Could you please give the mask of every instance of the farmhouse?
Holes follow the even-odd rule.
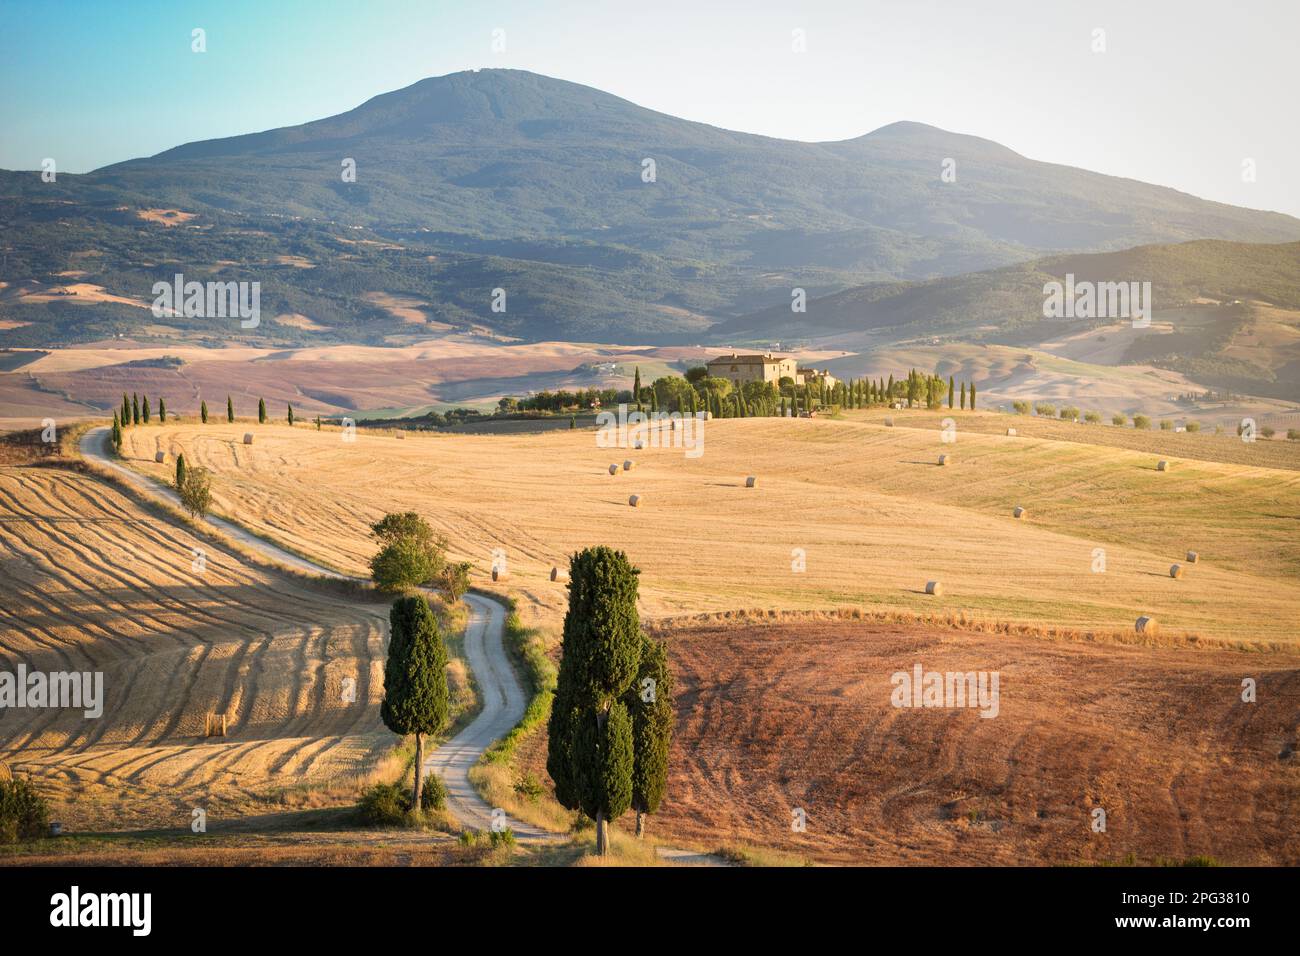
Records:
[[[762,354],[736,354],[724,355],[709,361],[707,367],[709,376],[729,379],[735,386],[754,381],[769,382],[775,386],[779,385],[780,379],[785,376],[797,381],[797,364],[794,359],[780,357],[769,352]]]
[[[826,387],[833,388],[839,380],[827,370],[820,370],[813,368],[807,369],[797,369],[795,377],[796,384],[811,384],[819,386],[824,383]]]

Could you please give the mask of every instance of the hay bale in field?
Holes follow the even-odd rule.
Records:
[[[615,475],[620,471],[618,463],[613,463],[608,466],[608,473],[611,475]]]
[[[550,573],[550,580],[553,582],[563,581],[568,580],[568,572],[565,570],[557,566],[553,566]]]
[[[494,582],[502,580],[508,576],[505,568],[493,567],[491,571],[491,578]]]
[[[224,713],[219,715],[213,712],[208,712],[205,719],[205,737],[211,737],[216,736],[225,737],[227,730],[227,718]]]
[[[1169,574],[1171,578],[1177,579],[1181,578],[1183,571],[1182,566],[1177,563],[1170,566]]]
[[[1135,623],[1135,631],[1139,634],[1143,634],[1154,635],[1158,629],[1157,623],[1153,617],[1147,616],[1140,616]]]
[[[406,436],[404,431],[398,431],[395,436],[399,440],[404,440]]]
[[[938,459],[937,465],[942,467],[947,465],[949,461],[949,456],[946,454],[941,454]]]
[[[1160,460],[1157,465],[1157,470],[1163,472],[1171,470],[1170,462],[1166,460]]]
[[[1198,552],[1189,550],[1186,554],[1186,563],[1193,564],[1198,563],[1199,560],[1199,556]]]
[[[894,422],[892,417],[886,417],[884,420],[884,425],[887,427],[894,427]]]
[[[747,476],[745,483],[745,487],[752,488],[756,487],[757,480],[756,476]]]
[[[1017,519],[1023,518],[1026,514],[1026,509],[1020,506],[1016,506],[1013,510],[1013,517]]]
[[[253,433],[245,433],[243,437],[243,442],[245,445],[249,445],[253,444]]]
[[[162,451],[157,451],[155,455],[155,463],[164,463],[166,459],[166,454]]]
[[[642,450],[644,447],[644,442],[639,439],[635,441],[633,446],[634,450]]]
[[[943,587],[940,581],[927,581],[925,589],[927,595],[942,596],[943,592]]]
[[[628,502],[629,506],[634,507],[639,507],[641,500],[641,496],[635,495],[630,495]]]
[[[1006,431],[1006,435],[1009,437],[1013,437],[1017,436],[1017,430],[1014,428],[1008,428]]]
[[[635,466],[635,462],[629,459],[622,462],[622,467],[623,471],[628,471],[632,470]]]

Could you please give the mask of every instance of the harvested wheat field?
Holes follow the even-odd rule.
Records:
[[[141,508],[111,484],[69,470],[0,467],[0,561],[4,591],[0,615],[0,670],[103,671],[103,716],[88,720],[81,709],[6,708],[0,712],[0,762],[29,775],[52,800],[54,817],[72,831],[189,826],[194,807],[206,810],[210,828],[241,814],[267,810],[267,796],[280,788],[322,787],[367,775],[394,742],[379,720],[386,623],[385,608],[330,595],[299,580],[263,569]],[[226,717],[226,737],[204,737],[209,712]],[[344,701],[344,680],[355,680],[355,702]],[[197,570],[195,548],[204,551],[204,566]]]
[[[734,843],[775,847],[819,861],[879,864],[1087,864],[1135,857],[1139,862],[1207,855],[1227,864],[1300,864],[1300,820],[1295,813],[1300,787],[1300,658],[1290,655],[1122,647],[981,634],[959,629],[824,618],[763,623],[704,622],[665,627],[676,674],[677,721],[667,796],[650,829],[655,836],[713,848]],[[893,708],[891,675],[920,663],[926,671],[999,671],[998,715],[985,719],[973,708]],[[543,740],[534,742],[526,763],[545,781]],[[1246,676],[1257,681],[1257,703],[1242,703],[1241,683]],[[1093,809],[1106,810],[1106,833],[1092,832]],[[806,812],[806,832],[792,832],[792,810]]]
[[[1165,638],[1271,647],[1295,645],[1300,621],[1300,471],[1180,458],[1171,473],[1157,473],[1155,452],[963,430],[956,446],[943,444],[938,430],[853,421],[755,418],[708,422],[702,456],[691,458],[680,448],[648,447],[635,453],[636,469],[611,476],[607,466],[628,456],[622,448],[600,448],[593,430],[486,436],[412,433],[404,440],[360,430],[352,443],[338,430],[258,425],[255,445],[241,444],[247,425],[166,425],[128,429],[125,453],[132,468],[165,480],[171,467],[152,462],[157,450],[212,469],[215,510],[295,550],[351,573],[362,573],[373,549],[367,526],[388,511],[417,510],[448,536],[454,555],[473,561],[483,581],[495,549],[504,549],[509,566],[508,592],[519,599],[525,622],[557,627],[568,595],[548,574],[574,551],[597,542],[625,549],[642,572],[642,613],[649,619],[740,608],[813,609],[858,605],[918,614],[1132,635],[1136,618],[1154,615]],[[1178,581],[1167,572],[1189,549],[1201,552],[1200,562]],[[924,594],[927,580],[943,582],[942,597]],[[947,468],[934,465],[940,452],[952,455]],[[1012,517],[1015,506],[1027,508],[1028,520]]]

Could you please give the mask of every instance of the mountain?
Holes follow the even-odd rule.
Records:
[[[710,325],[788,299],[791,287],[816,295],[881,280],[923,280],[1018,262],[1061,250],[1116,250],[1143,244],[1210,238],[1261,243],[1300,240],[1300,219],[1226,206],[1149,184],[1033,161],[984,139],[913,123],[897,123],[845,142],[796,142],[738,133],[661,114],[585,86],[520,71],[489,69],[428,79],[370,100],[340,115],[292,127],[180,146],[81,176],[60,175],[56,185],[28,173],[0,175],[0,215],[9,227],[3,269],[67,271],[75,240],[51,224],[90,228],[114,267],[107,288],[121,294],[140,294],[168,271],[137,214],[154,209],[176,209],[196,217],[185,229],[170,229],[168,258],[201,273],[218,260],[251,266],[274,261],[271,246],[314,267],[274,274],[277,309],[310,317],[340,339],[377,341],[403,330],[358,297],[365,292],[409,296],[427,303],[426,314],[453,325],[480,323],[506,335],[546,338],[665,341],[699,336]],[[82,321],[59,326],[65,331],[103,332],[139,317],[121,309],[95,312],[103,320],[88,327]],[[505,287],[511,296],[505,313],[492,313],[491,289]],[[0,282],[42,279],[38,271],[0,274]],[[941,182],[942,163],[955,160],[956,181]],[[356,182],[343,182],[344,159],[356,161]],[[654,182],[643,182],[643,160],[654,160]],[[15,338],[39,339],[41,322]],[[15,344],[13,330],[0,330],[0,344]],[[119,275],[133,282],[132,289],[113,287]]]

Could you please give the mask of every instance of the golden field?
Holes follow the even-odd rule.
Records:
[[[601,449],[592,430],[487,436],[359,432],[350,444],[339,430],[270,424],[140,426],[127,431],[125,455],[138,470],[167,481],[175,452],[213,471],[215,511],[342,571],[364,574],[372,548],[367,526],[388,511],[417,510],[448,536],[453,552],[487,572],[494,549],[504,549],[510,574],[503,584],[519,600],[525,621],[558,626],[568,594],[547,576],[575,550],[599,542],[620,548],[642,569],[642,611],[649,618],[741,608],[797,609],[848,606],[1131,636],[1138,615],[1154,615],[1167,642],[1187,636],[1215,643],[1292,647],[1300,620],[1300,471],[1276,465],[1295,452],[1280,443],[1256,443],[1269,466],[1171,456],[1160,442],[1173,438],[1243,453],[1213,436],[1123,435],[1124,442],[1149,440],[1152,452],[1001,432],[1025,420],[991,413],[959,413],[957,442],[942,443],[935,413],[899,412],[891,429],[878,414],[843,420],[742,419],[708,422],[703,454],[694,460],[675,448]],[[1202,556],[1178,581],[1168,571],[1190,548]],[[1043,423],[1082,436],[1107,428]],[[943,581],[943,597],[924,595],[926,580]],[[635,469],[610,476],[606,468],[633,458]],[[1096,548],[1105,550],[1105,573],[1092,572]],[[168,465],[153,464],[155,450],[168,451]],[[1155,470],[1161,457],[1173,460],[1172,472]],[[1024,520],[1010,516],[1016,505],[1029,509]],[[800,548],[807,570],[793,571]],[[642,495],[641,507],[628,507],[630,494]]]
[[[159,828],[189,831],[192,808],[205,809],[212,829],[250,812],[281,806],[267,797],[276,791],[328,786],[369,775],[395,743],[379,719],[387,623],[384,605],[359,603],[257,566],[178,525],[145,511],[111,484],[67,470],[3,467],[0,471],[0,562],[3,566],[3,611],[0,615],[0,667],[13,672],[20,660],[30,670],[104,673],[103,717],[86,720],[81,709],[7,708],[0,712],[0,763],[31,778],[52,801],[55,817],[73,831]],[[204,737],[207,713],[227,714],[227,737]],[[344,701],[343,681],[355,680],[355,702]],[[205,552],[202,570],[195,570],[195,548]]]

